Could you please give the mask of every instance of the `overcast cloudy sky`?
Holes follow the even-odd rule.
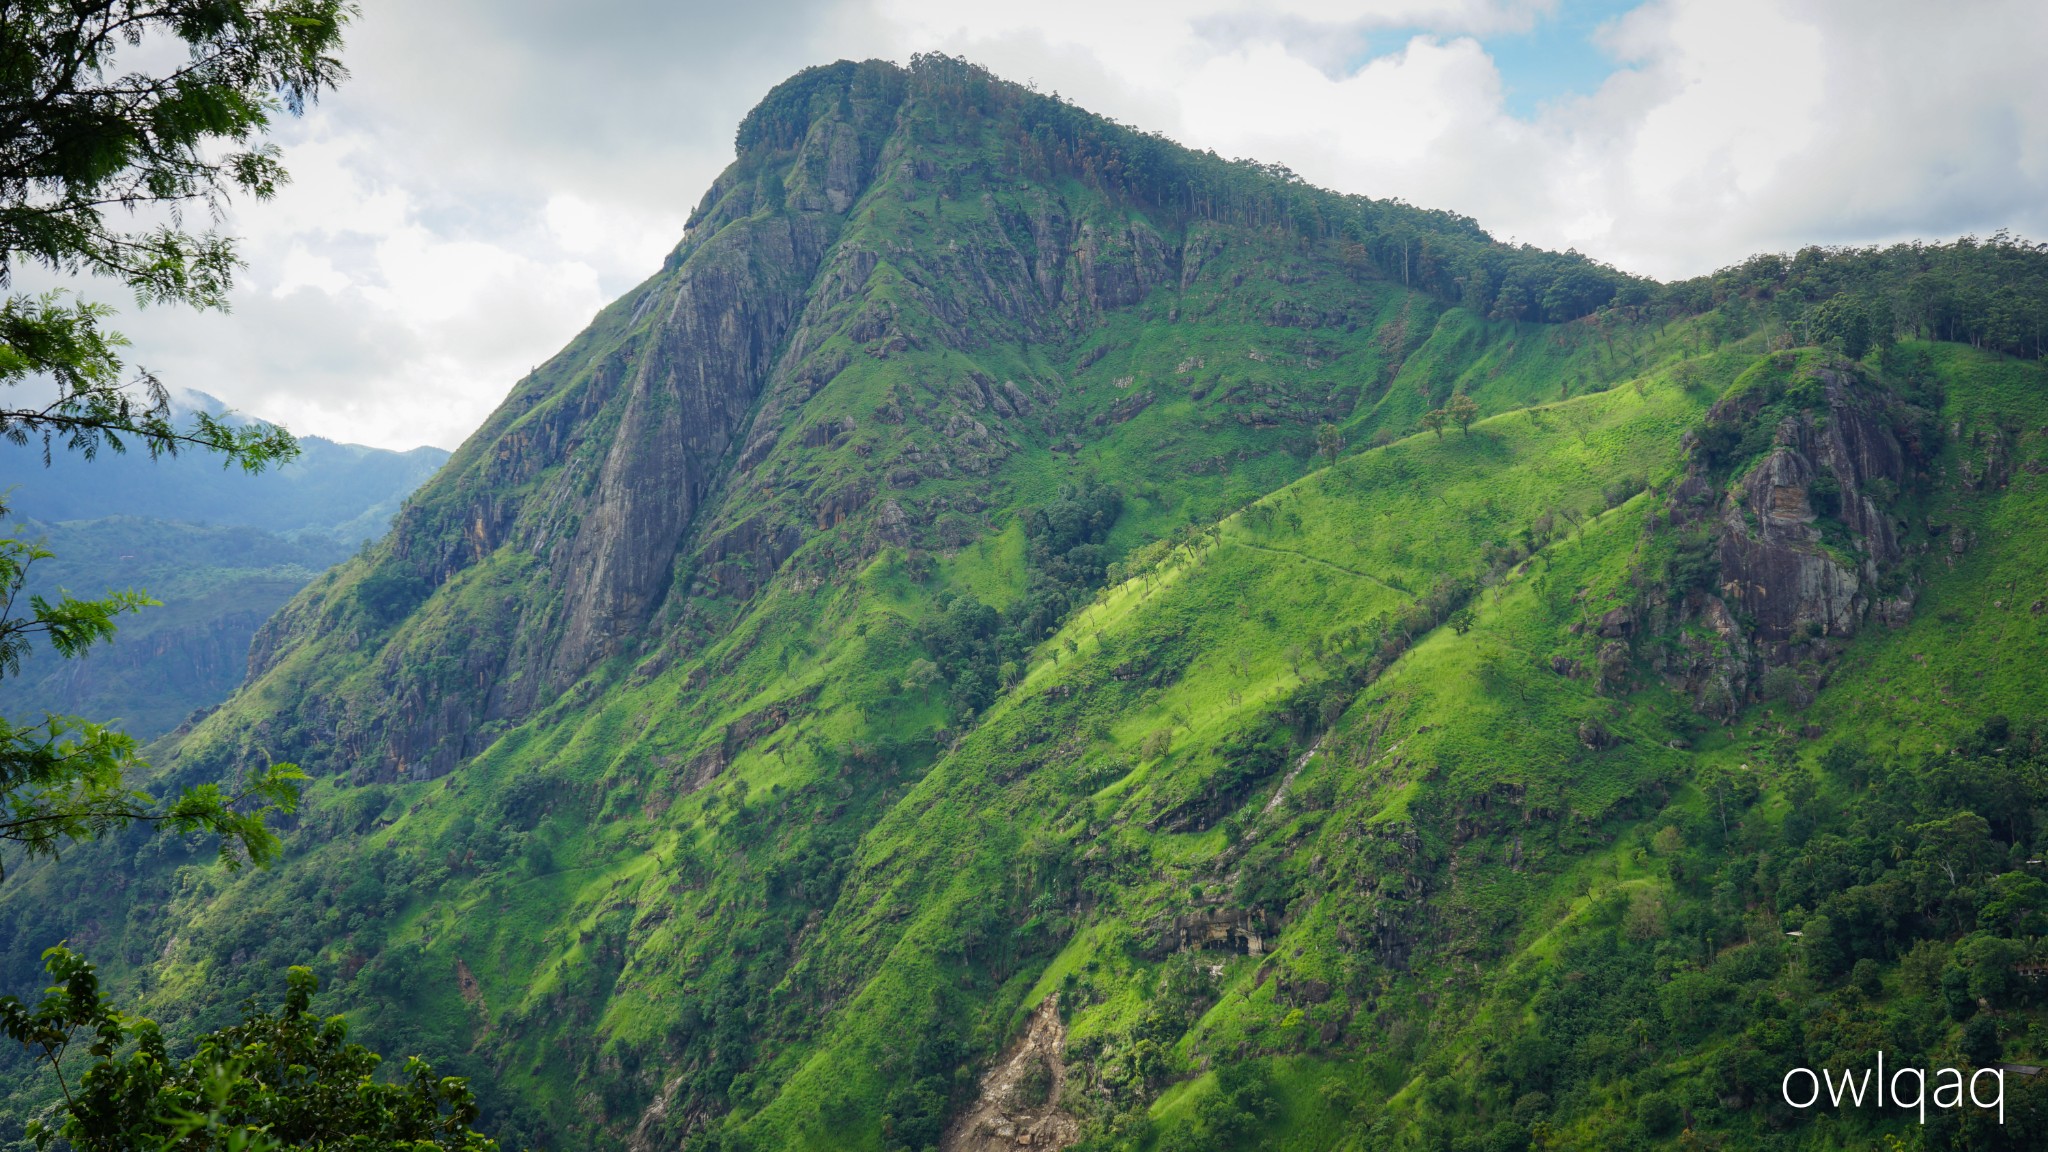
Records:
[[[272,202],[242,206],[231,220],[248,262],[231,315],[123,308],[135,363],[301,432],[391,447],[456,446],[526,370],[559,348],[605,303],[653,271],[711,178],[728,161],[735,123],[774,83],[810,63],[942,49],[1193,146],[1285,164],[1325,187],[1468,212],[1500,237],[1578,250],[1661,279],[1706,272],[1756,251],[2011,230],[2048,239],[2048,6],[2037,0],[1648,0],[1033,0],[365,0],[345,55],[353,80],[278,134],[296,181]]]

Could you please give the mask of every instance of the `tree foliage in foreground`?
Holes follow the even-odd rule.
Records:
[[[260,140],[275,112],[295,113],[345,74],[334,55],[353,6],[344,0],[13,0],[0,7],[0,284],[20,266],[121,280],[141,302],[224,309],[237,262],[231,238],[185,229],[183,211],[196,207],[217,218],[234,192],[267,199],[285,178],[275,146]],[[291,968],[283,1007],[201,1037],[192,1055],[176,1060],[154,1022],[118,1012],[101,994],[93,965],[61,945],[44,954],[53,985],[35,1008],[0,997],[0,1031],[48,1064],[64,1099],[59,1115],[30,1123],[33,1146],[99,1150],[486,1150],[494,1145],[468,1128],[477,1113],[466,1083],[411,1059],[396,1083],[373,1078],[380,1057],[348,1041],[345,1022],[309,1013],[316,982],[309,969]],[[47,715],[39,724],[0,723],[0,838],[40,856],[136,822],[220,836],[222,861],[268,863],[280,846],[264,815],[295,808],[301,772],[286,763],[252,774],[235,791],[203,783],[162,802],[129,784],[144,768],[131,737],[100,724]],[[57,397],[44,405],[0,406],[0,437],[87,456],[140,444],[152,457],[198,447],[254,473],[297,455],[296,440],[272,424],[231,425],[203,412],[185,429],[172,425],[167,390],[148,372],[124,381],[123,337],[102,327],[110,309],[56,293],[0,299],[0,386],[47,378]],[[0,676],[13,675],[37,639],[68,659],[113,636],[117,616],[154,603],[134,590],[95,600],[22,598],[31,564],[50,555],[32,542],[0,538]],[[121,70],[119,55],[183,46],[184,60],[152,71]],[[116,207],[157,224],[126,230],[108,221]],[[83,1047],[90,1063],[79,1073],[65,1055]]]
[[[213,783],[194,785],[163,801],[130,784],[148,766],[137,757],[135,739],[105,724],[46,713],[40,721],[18,723],[0,717],[0,842],[12,842],[27,856],[56,856],[65,847],[138,822],[181,834],[207,833],[220,837],[220,859],[232,866],[246,859],[265,864],[276,855],[280,843],[264,822],[270,811],[294,811],[301,772],[292,764],[274,764],[229,789]],[[30,596],[23,612],[20,602],[32,564],[51,555],[36,544],[0,537],[0,677],[13,676],[38,638],[63,658],[75,658],[114,636],[116,616],[156,603],[138,591],[117,592],[98,600]],[[5,877],[5,859],[0,857],[0,879]]]
[[[345,74],[333,55],[352,7],[343,0],[35,0],[7,4],[0,16],[0,283],[22,265],[121,280],[144,302],[224,308],[237,260],[229,237],[184,228],[183,212],[194,207],[216,216],[234,191],[266,199],[286,177],[275,147],[260,140],[277,111],[296,113]],[[152,457],[190,447],[213,451],[253,472],[296,455],[296,441],[281,428],[265,424],[235,426],[202,412],[187,429],[172,425],[165,387],[148,373],[124,383],[120,335],[103,328],[107,307],[50,293],[0,299],[0,386],[42,377],[56,384],[56,399],[40,406],[0,406],[0,435],[20,446],[39,438],[46,461],[58,447],[91,456],[139,443]],[[41,855],[137,821],[223,836],[223,858],[268,859],[277,844],[261,823],[265,810],[292,807],[297,770],[284,764],[255,775],[233,793],[203,784],[162,805],[126,782],[143,768],[131,739],[101,724],[49,716],[35,723],[0,722],[0,837]],[[151,603],[140,592],[119,592],[99,600],[33,598],[19,604],[31,563],[49,555],[31,542],[0,538],[0,676],[13,675],[36,637],[68,659],[113,636],[115,617]],[[121,55],[182,44],[184,60],[149,71],[122,68]],[[160,221],[152,227],[122,228],[109,220],[114,208]]]
[[[79,1152],[176,1149],[180,1152],[283,1152],[289,1148],[330,1152],[490,1152],[496,1144],[470,1129],[478,1113],[465,1079],[436,1076],[428,1063],[411,1057],[395,1082],[375,1079],[380,1057],[351,1041],[343,1017],[316,1018],[309,1007],[318,982],[309,968],[290,968],[284,1005],[272,1013],[247,1005],[241,1022],[201,1037],[192,1055],[176,1060],[154,1021],[118,1012],[101,993],[93,964],[61,945],[44,953],[52,985],[33,1010],[12,996],[0,998],[0,1033],[30,1049],[56,1075],[65,1095],[61,1119],[31,1121],[26,1134],[38,1150],[62,1140]],[[83,1071],[67,1076],[65,1057],[82,1047],[90,1061]]]
[[[352,7],[344,0],[27,0],[7,4],[0,25],[0,284],[22,266],[117,279],[141,302],[224,308],[238,261],[230,237],[186,228],[184,213],[193,208],[217,218],[234,192],[267,199],[286,178],[276,147],[260,140],[277,111],[295,113],[346,74],[334,55]],[[237,427],[202,414],[189,429],[172,426],[165,389],[147,373],[126,385],[118,352],[126,340],[102,327],[108,308],[51,294],[12,294],[0,303],[0,385],[45,376],[59,388],[54,402],[0,409],[0,432],[19,445],[34,438],[91,455],[103,446],[122,452],[132,440],[155,455],[189,446],[218,451],[252,471],[291,457],[296,445],[282,430],[266,425]],[[152,70],[122,70],[121,53],[175,45],[186,49],[182,62]],[[156,223],[124,229],[108,219],[114,208]]]

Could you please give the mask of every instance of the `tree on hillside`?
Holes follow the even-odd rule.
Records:
[[[1329,463],[1335,463],[1345,445],[1345,439],[1340,429],[1330,423],[1321,423],[1316,430],[1316,446],[1318,454],[1322,455]]]
[[[1803,321],[1809,343],[1837,348],[1851,359],[1861,359],[1874,347],[1881,351],[1894,343],[1893,318],[1889,306],[1860,292],[1850,292],[1833,297],[1809,309]]]
[[[1446,406],[1445,413],[1449,419],[1456,423],[1464,434],[1469,435],[1470,426],[1478,417],[1479,409],[1476,403],[1467,395],[1460,393],[1453,396]]]
[[[1441,439],[1449,417],[1445,409],[1439,408],[1426,411],[1421,419],[1423,426],[1436,434],[1437,438]]]

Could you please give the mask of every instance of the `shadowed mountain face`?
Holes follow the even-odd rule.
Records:
[[[122,515],[61,523],[18,522],[11,526],[19,537],[39,542],[54,555],[31,565],[28,594],[92,596],[120,589],[142,589],[160,604],[124,619],[116,639],[78,659],[62,660],[39,650],[24,663],[20,673],[0,683],[0,714],[20,723],[48,712],[117,722],[122,732],[150,741],[226,699],[245,680],[251,639],[266,620],[323,571],[351,556],[351,549],[317,534],[291,539],[250,527],[205,526]]]
[[[261,875],[183,871],[184,848],[123,842],[134,876],[119,892],[89,891],[82,868],[32,869],[1,904],[9,981],[60,936],[104,959],[166,1019],[199,1019],[305,962],[374,1042],[474,1078],[507,1141],[552,1147],[707,1148],[1275,1147],[1499,1146],[1674,1139],[1685,1123],[1733,1141],[1804,1124],[1764,1095],[1775,1060],[1822,1058],[1756,1023],[1797,1002],[1803,1037],[1833,1035],[1889,996],[1930,1060],[1967,1040],[1937,989],[1976,978],[2018,1052],[2035,1009],[2024,988],[1993,980],[2029,954],[2021,861],[2037,842],[2036,615],[1956,607],[2040,567],[2018,534],[2048,512],[2031,483],[2046,406],[2040,364],[1933,340],[1869,341],[1869,304],[1909,274],[1925,289],[1975,255],[1934,249],[1808,292],[1811,266],[1747,265],[1729,282],[1652,286],[1573,257],[1497,246],[1468,219],[1312,190],[1284,171],[1190,153],[944,59],[813,68],[768,95],[665,266],[530,377],[399,513],[388,538],[315,581],[261,629],[241,692],[152,751],[171,779],[211,779],[267,757],[300,761],[317,777],[283,863]],[[1942,868],[1962,879],[1889,918],[1867,915],[1856,885],[1914,886]],[[1960,829],[1869,847],[1886,803]],[[1980,799],[1943,787],[1959,758],[2005,783]],[[1796,840],[1871,856],[1866,871],[1837,878]],[[1832,300],[1860,309],[1861,348],[1826,335]],[[2009,740],[1971,744],[1999,712]]]

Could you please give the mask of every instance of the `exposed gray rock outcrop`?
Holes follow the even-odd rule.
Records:
[[[1873,617],[1895,625],[1910,617],[1912,586],[1878,592],[1903,557],[1892,503],[1911,482],[1911,452],[1897,430],[1908,406],[1846,363],[1813,369],[1820,400],[1786,413],[1775,390],[1755,387],[1723,401],[1707,414],[1707,428],[1729,435],[1775,418],[1767,451],[1721,483],[1715,480],[1713,455],[1695,436],[1689,469],[1668,504],[1672,527],[1709,533],[1714,567],[1711,587],[1681,591],[1671,612],[1654,595],[1630,614],[1651,621],[1650,632],[1676,632],[1654,664],[1706,714],[1724,718],[1758,694],[1768,669],[1796,665],[1818,667]]]
[[[1878,480],[1895,495],[1905,483],[1905,453],[1884,417],[1887,400],[1840,370],[1822,369],[1816,374],[1826,390],[1826,409],[1787,415],[1778,426],[1772,451],[1732,485],[1720,509],[1720,558],[1722,591],[1754,622],[1758,639],[1777,643],[1806,635],[1853,635],[1872,605],[1867,589],[1900,557],[1892,518],[1872,493]],[[1857,552],[1846,556],[1828,547],[1819,524],[1824,514],[1840,523]]]

